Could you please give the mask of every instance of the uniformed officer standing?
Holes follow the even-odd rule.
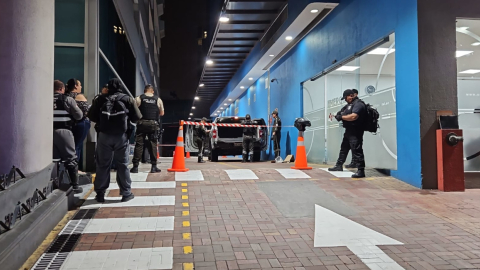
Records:
[[[352,153],[352,157],[351,162],[350,164],[345,166],[347,168],[358,168],[357,162],[355,156],[354,157]],[[348,102],[337,114],[337,115],[341,115],[349,105]],[[358,95],[358,90],[354,89],[351,90],[354,92],[356,98]]]
[[[282,125],[280,117],[278,115],[278,109],[277,109],[272,112],[272,116],[274,119],[272,135],[272,138],[274,145],[275,159],[280,156],[281,151],[280,147],[281,133],[281,129]]]
[[[250,162],[253,162],[254,150],[254,136],[256,132],[256,128],[252,127],[244,127],[243,130],[243,153],[242,151],[243,157],[243,163],[247,162],[248,158],[249,156],[250,158]],[[253,125],[253,123],[249,114],[247,114],[242,124],[245,125]]]
[[[352,175],[352,178],[361,178],[365,177],[365,163],[363,149],[364,121],[367,112],[365,104],[359,99],[351,89],[348,89],[344,91],[342,100],[347,100],[348,105],[342,114],[335,117],[339,121],[343,121],[343,125],[345,129],[344,137],[341,146],[339,157],[336,164],[333,168],[329,168],[329,171],[343,171],[343,165],[346,160],[349,150],[352,150],[352,155],[357,162],[358,167],[358,171]]]
[[[204,125],[205,124],[207,120],[206,118],[202,118],[201,123],[203,125],[199,125],[195,127],[195,139],[198,149],[198,163],[205,163],[205,161],[203,159],[204,145],[204,141],[206,137],[207,133],[209,133],[209,130],[206,129]]]
[[[138,167],[143,154],[144,147],[146,147],[150,155],[151,169],[150,173],[158,173],[162,171],[157,168],[157,152],[158,132],[160,128],[159,123],[159,117],[164,115],[163,101],[159,97],[155,95],[153,85],[147,85],[144,90],[144,94],[136,98],[136,103],[140,110],[143,116],[141,120],[137,124],[134,155],[132,162],[133,162],[133,168],[129,171],[132,173],[138,173]],[[147,145],[143,145],[145,141]],[[148,140],[144,139],[148,138]]]
[[[53,140],[53,159],[61,159],[64,163],[68,173],[73,189],[76,193],[80,193],[84,190],[78,185],[78,162],[75,147],[74,137],[72,131],[74,125],[76,120],[81,120],[83,117],[83,113],[74,99],[65,95],[65,87],[64,83],[58,80],[54,80],[54,99],[53,104],[54,114],[53,119],[54,123]]]

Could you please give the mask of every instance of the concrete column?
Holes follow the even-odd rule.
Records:
[[[29,0],[16,0],[12,1],[0,1],[0,142],[0,173],[7,173],[13,164],[18,167],[25,173],[33,173],[41,170],[51,163],[52,157],[53,123],[53,91],[54,57],[54,19],[55,9],[54,0],[33,1]]]

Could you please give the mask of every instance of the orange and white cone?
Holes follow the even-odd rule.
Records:
[[[188,152],[186,153],[186,157],[188,160],[191,156],[190,157],[190,152]]]
[[[297,156],[295,160],[295,166],[290,168],[293,168],[291,169],[304,170],[312,170],[312,167],[308,167],[306,151],[304,140],[304,136],[302,131],[299,131],[299,133],[297,145],[297,149],[296,154]]]
[[[189,169],[185,167],[184,147],[184,143],[183,130],[184,121],[182,120],[180,123],[179,131],[178,133],[176,147],[174,153],[173,163],[172,164],[172,168],[168,169],[168,172],[185,172],[189,171]]]

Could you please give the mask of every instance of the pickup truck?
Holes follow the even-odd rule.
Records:
[[[209,159],[213,162],[217,162],[219,156],[242,156],[243,144],[243,127],[231,127],[213,126],[209,136],[210,136],[209,152]],[[257,127],[257,132],[255,136],[254,149],[254,161],[259,161],[261,157],[261,152],[267,150],[268,144],[268,129],[265,127]],[[245,119],[245,117],[219,117],[214,120],[213,124],[241,124]],[[260,118],[261,119],[252,119],[254,125],[258,125],[265,126],[266,124],[264,119]]]

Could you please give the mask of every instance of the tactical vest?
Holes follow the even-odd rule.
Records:
[[[255,135],[256,131],[256,128],[252,127],[244,127],[243,130],[243,134],[247,136],[251,136]],[[243,122],[243,125],[253,125],[255,124],[251,121],[250,121],[247,120]]]
[[[158,120],[159,114],[160,112],[158,106],[158,99],[160,99],[156,96],[151,96],[151,97],[144,94],[140,96],[141,102],[141,104],[139,108],[142,115],[143,115],[142,120]]]
[[[54,100],[53,105],[54,113],[53,117],[54,125],[54,129],[66,129],[70,130],[73,128],[74,124],[74,120],[71,115],[71,114],[66,111],[66,109],[65,102],[67,97],[64,95],[59,93],[55,93],[54,96]]]
[[[364,115],[362,114],[354,121],[343,121],[343,124],[344,128],[362,129],[363,127]],[[361,100],[357,98],[350,104],[347,104],[344,111],[344,115],[349,115],[353,113],[353,107],[359,102],[361,102]]]

